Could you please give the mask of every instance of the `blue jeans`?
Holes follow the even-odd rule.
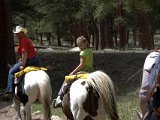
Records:
[[[22,65],[22,61],[20,61],[14,65],[13,66],[9,71],[8,77],[8,81],[7,88],[6,92],[14,92],[14,75],[15,73],[20,71],[20,66]],[[40,66],[40,61],[39,57],[32,57],[34,58],[27,59],[26,64],[26,66]]]

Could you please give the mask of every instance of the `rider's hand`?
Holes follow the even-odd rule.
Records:
[[[18,61],[22,61],[21,57]]]
[[[24,66],[22,64],[20,67],[20,70],[23,70],[24,68]]]

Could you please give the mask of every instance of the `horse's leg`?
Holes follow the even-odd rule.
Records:
[[[25,107],[24,105],[24,116],[25,120],[31,120],[32,119],[31,112],[31,104],[29,104],[27,103]]]
[[[14,107],[16,111],[16,114],[17,120],[22,120],[20,112],[20,101],[18,100],[14,97],[13,100]]]
[[[81,120],[85,119],[86,115],[87,117],[88,115],[83,109],[83,107],[79,107],[81,106],[77,107],[74,111],[73,109],[72,112],[74,120]],[[90,119],[91,119],[91,118],[90,117]]]
[[[50,102],[48,100],[45,104],[41,103],[43,104],[44,112],[44,117],[43,115],[44,119],[45,120],[51,120],[50,115],[51,117],[51,113]]]
[[[51,102],[50,96],[43,97],[45,96],[41,97],[43,96],[41,96],[40,95],[39,100],[43,106],[43,119],[46,120],[51,120],[51,111],[50,100]]]
[[[74,101],[73,103],[73,100],[71,104],[72,104],[70,107],[74,120],[81,120],[82,118],[83,116],[84,118],[84,114],[81,113],[83,113],[82,110],[83,107],[80,107],[77,102],[79,101]]]

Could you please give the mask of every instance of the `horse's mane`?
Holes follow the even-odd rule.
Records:
[[[115,102],[115,92],[113,84],[111,79],[108,75],[101,71],[98,71],[91,73],[87,79],[87,82],[93,86],[98,92],[99,94],[105,109],[106,113],[108,113],[110,118],[113,120],[118,120],[119,118],[117,112],[117,110]]]

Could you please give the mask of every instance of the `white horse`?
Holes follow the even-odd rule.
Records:
[[[62,109],[66,116],[71,120],[106,120],[106,118],[108,118],[112,120],[118,120],[120,119],[118,113],[117,114],[117,109],[115,101],[115,93],[113,84],[109,76],[108,75],[101,71],[95,71],[97,72],[90,73],[88,78],[86,79],[79,79],[73,83],[72,84],[70,88],[70,94],[65,94],[63,98],[62,107]]]
[[[26,74],[25,73],[24,80],[24,91],[26,95],[21,97],[25,100],[25,103],[23,103],[23,107],[24,119],[26,120],[30,120],[32,119],[31,112],[31,107],[32,103],[38,100],[42,103],[44,111],[44,120],[50,120],[51,118],[51,111],[50,104],[52,95],[52,91],[50,81],[50,79],[46,72],[41,70],[37,70],[39,71],[32,71]],[[17,91],[17,87],[15,87],[15,96],[13,100],[15,106],[17,117],[18,120],[22,120],[22,117],[20,113],[20,103],[22,103],[22,101],[17,98],[16,95],[18,94]]]

